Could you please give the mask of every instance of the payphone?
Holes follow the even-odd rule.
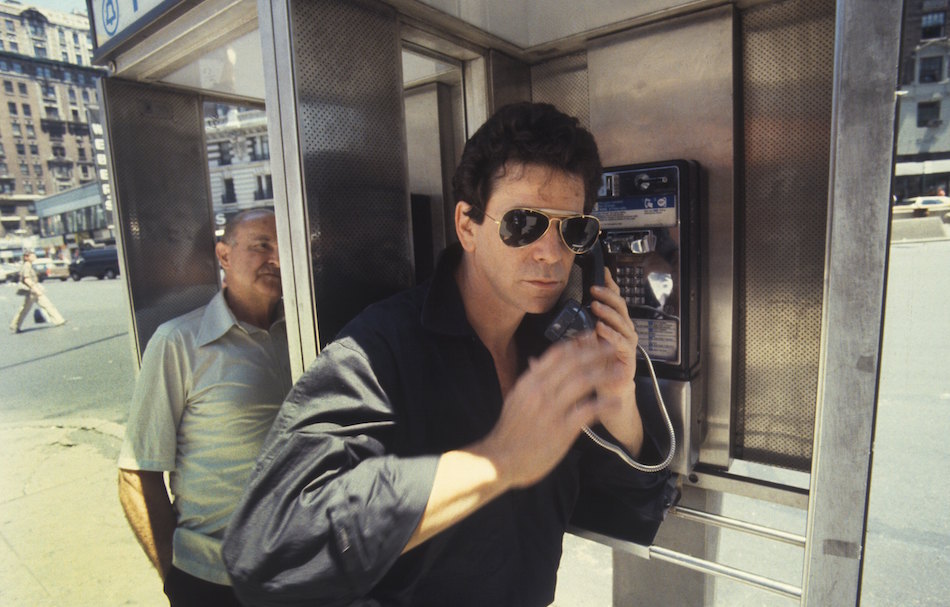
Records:
[[[698,211],[697,196],[698,166],[694,162],[678,160],[663,163],[606,168],[593,214],[601,221],[603,243],[607,253],[606,262],[621,290],[643,346],[655,362],[659,377],[687,380],[695,376],[699,366],[699,314]]]
[[[671,467],[674,472],[686,474],[698,458],[698,448],[704,433],[700,363],[700,228],[699,224],[700,166],[686,159],[661,162],[608,167],[603,172],[602,184],[592,213],[601,221],[601,240],[605,253],[605,264],[618,284],[638,333],[640,344],[652,360],[662,397],[674,423],[679,451]],[[653,398],[652,368],[642,364],[638,366],[638,399]]]

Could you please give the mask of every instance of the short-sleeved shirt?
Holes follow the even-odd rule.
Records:
[[[179,569],[213,583],[230,584],[220,556],[220,544],[232,512],[241,495],[280,404],[291,386],[285,324],[282,317],[267,330],[236,320],[221,291],[206,306],[162,324],[152,336],[143,355],[141,373],[136,383],[123,446],[117,463],[123,470],[168,471],[177,523],[173,541],[173,564]]]

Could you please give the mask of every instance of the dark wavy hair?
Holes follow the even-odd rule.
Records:
[[[465,201],[473,207],[467,214],[479,224],[483,221],[485,208],[498,179],[503,176],[507,163],[536,164],[582,177],[585,191],[584,211],[589,213],[593,206],[601,181],[602,168],[596,143],[591,133],[582,127],[577,119],[560,112],[551,104],[521,102],[504,106],[485,122],[466,143],[460,161],[453,178],[453,191],[456,202]]]

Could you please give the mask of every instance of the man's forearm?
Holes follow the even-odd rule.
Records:
[[[172,566],[172,539],[176,523],[175,515],[164,482],[164,474],[160,472],[124,470],[120,469],[118,483],[119,498],[126,517],[137,539],[163,580]]]
[[[444,453],[440,458],[428,501],[422,517],[403,552],[408,551],[464,519],[505,491],[509,486],[501,477],[498,468],[493,461],[475,448]]]
[[[636,399],[634,392],[624,396],[624,403],[616,412],[612,411],[601,418],[601,422],[604,426],[627,450],[632,456],[637,457],[642,449],[644,440],[644,430]]]

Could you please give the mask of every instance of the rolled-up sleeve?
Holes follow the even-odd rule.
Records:
[[[223,547],[223,556],[236,593],[246,605],[349,605],[357,602],[373,588],[397,560],[422,516],[432,487],[438,456],[399,457],[390,450],[396,415],[366,352],[348,338],[329,345],[294,387],[282,407],[248,487],[233,517]]]

